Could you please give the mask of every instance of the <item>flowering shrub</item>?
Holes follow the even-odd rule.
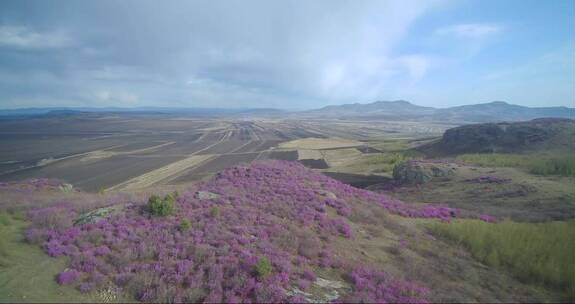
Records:
[[[157,207],[157,215],[171,214],[167,210],[178,210],[168,217],[150,216],[139,201],[117,201],[127,206],[121,212],[99,220],[75,225],[47,220],[56,210],[72,220],[77,214],[73,207],[64,203],[45,209],[32,210],[29,215],[34,223],[28,233],[30,238],[41,242],[44,249],[50,256],[69,256],[69,268],[79,274],[73,281],[80,281],[79,290],[86,292],[110,282],[119,286],[141,301],[168,302],[243,302],[273,302],[298,301],[298,297],[289,298],[285,292],[292,286],[308,287],[316,279],[312,269],[320,267],[344,270],[349,266],[332,251],[333,238],[352,239],[354,234],[349,218],[356,210],[363,210],[366,204],[375,205],[397,215],[409,217],[438,218],[446,221],[460,212],[452,208],[431,206],[415,207],[381,194],[355,188],[308,169],[296,162],[278,161],[265,161],[227,169],[212,179],[193,186],[174,197],[169,198],[173,208]],[[407,283],[391,280],[381,273],[363,269],[356,272],[350,300],[401,301],[416,301],[425,295],[423,291]],[[216,194],[210,199],[200,199],[196,194],[199,190]],[[148,203],[155,205],[166,200],[155,197]],[[185,221],[194,225],[184,230]]]
[[[360,267],[351,271],[350,278],[353,288],[353,292],[341,299],[345,303],[425,303],[424,299],[429,290],[415,284],[399,280],[395,280],[382,272],[365,267]]]
[[[80,277],[80,272],[79,272],[75,270],[67,270],[58,274],[56,280],[58,284],[63,285],[75,283]]]

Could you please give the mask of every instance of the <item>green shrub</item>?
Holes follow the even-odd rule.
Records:
[[[179,230],[182,232],[188,231],[191,227],[191,222],[187,219],[182,219],[179,225]]]
[[[8,226],[11,222],[10,216],[7,212],[1,211],[0,212],[0,226]]]
[[[261,279],[265,278],[271,274],[273,269],[270,261],[268,257],[266,256],[262,256],[258,261],[255,266],[255,272],[258,278],[262,278]]]
[[[173,214],[174,210],[174,205],[175,199],[169,194],[162,199],[157,195],[153,195],[149,197],[148,204],[148,208],[151,214],[157,216],[167,216]]]
[[[220,216],[220,211],[219,207],[215,206],[211,209],[210,213],[213,218],[216,218]]]
[[[458,220],[451,223],[436,223],[431,226],[433,231],[437,234],[464,246],[472,253],[474,257],[490,266],[504,268],[508,270],[519,279],[525,282],[541,284],[565,291],[575,297],[575,221],[565,222],[533,223],[518,223],[509,221],[493,224],[475,220]]]

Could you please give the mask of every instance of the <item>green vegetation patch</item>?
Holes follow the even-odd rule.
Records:
[[[268,276],[272,273],[273,268],[271,262],[267,256],[264,256],[260,258],[255,266],[255,271],[258,277],[262,279],[266,278]]]
[[[531,173],[542,175],[552,175],[571,176],[575,176],[575,155],[571,155],[569,156],[559,157],[555,157],[547,159],[541,159],[531,164],[529,169]]]
[[[475,164],[484,167],[508,167],[521,168],[533,174],[546,175],[575,176],[575,155],[561,154],[556,156],[534,155],[493,153],[491,154],[465,154],[457,156],[457,160]]]
[[[173,214],[174,210],[174,205],[175,199],[171,194],[167,194],[162,200],[159,196],[155,195],[150,196],[148,203],[148,208],[151,214],[158,216],[167,216]]]
[[[48,257],[40,247],[23,242],[23,231],[27,225],[27,223],[9,214],[0,212],[3,223],[8,216],[9,225],[0,224],[0,261],[0,303],[7,303],[54,302],[58,303],[75,302],[102,302],[92,294],[82,294],[70,286],[58,286],[54,278],[65,266],[65,259]]]
[[[403,153],[397,152],[391,152],[387,153],[383,153],[371,155],[369,157],[367,160],[367,164],[370,166],[375,167],[377,172],[392,172],[395,165],[411,158],[412,157],[407,156]]]
[[[514,154],[493,153],[491,154],[463,154],[456,157],[457,160],[475,164],[484,167],[513,167],[524,168],[528,166],[530,162],[534,162],[534,158],[526,155]]]
[[[474,220],[458,220],[451,223],[435,223],[430,226],[433,232],[439,235],[465,247],[479,260],[490,266],[503,268],[508,270],[519,279],[525,282],[545,285],[566,292],[570,298],[575,295],[575,221],[565,222],[531,223],[519,223],[508,221],[495,224]]]

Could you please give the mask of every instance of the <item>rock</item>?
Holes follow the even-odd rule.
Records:
[[[454,175],[455,169],[449,166],[449,164],[436,162],[430,162],[410,160],[399,164],[394,167],[393,174],[394,180],[400,184],[414,185],[426,183],[437,177],[450,177]]]
[[[314,282],[314,284],[322,288],[327,288],[338,289],[345,288],[346,286],[343,282],[337,281],[333,281],[325,279],[318,277]]]
[[[73,185],[68,183],[61,184],[63,185],[58,186],[58,188],[61,192],[70,193],[74,191],[74,189]]]
[[[465,153],[491,153],[495,152],[500,153],[519,152],[528,149],[541,149],[550,144],[554,146],[561,144],[568,146],[572,146],[573,138],[573,131],[575,127],[575,121],[567,119],[542,118],[529,121],[474,124],[461,126],[446,130],[441,140],[430,145],[422,146],[419,150],[430,155],[451,155]]]
[[[329,191],[323,190],[319,190],[318,193],[322,196],[332,199],[337,199],[337,196],[333,193]]]
[[[120,204],[107,207],[99,208],[83,214],[78,217],[74,222],[74,225],[81,225],[89,223],[95,223],[101,220],[109,217],[115,215],[122,213],[126,208],[133,204]]]
[[[220,197],[220,195],[218,194],[207,191],[197,191],[196,194],[198,199],[203,200],[216,199]]]

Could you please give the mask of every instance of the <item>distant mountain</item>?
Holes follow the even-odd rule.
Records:
[[[434,121],[444,121],[465,123],[474,122],[480,123],[484,122],[515,121],[529,120],[537,118],[551,117],[564,118],[575,118],[575,109],[564,107],[546,107],[534,108],[510,104],[502,101],[498,101],[487,103],[461,106],[446,108],[436,108],[419,106],[403,100],[396,101],[381,101],[365,104],[358,103],[324,107],[319,109],[306,112],[308,114],[313,115],[313,114],[331,117],[336,117],[344,119],[354,119],[358,118],[367,119],[372,119]]]
[[[377,101],[372,103],[364,104],[356,103],[352,104],[336,105],[327,106],[316,110],[308,111],[308,113],[318,113],[330,115],[350,115],[369,116],[391,114],[416,115],[431,115],[435,110],[434,108],[415,105],[407,101],[401,100],[395,101]]]
[[[516,121],[529,120],[537,118],[551,117],[564,118],[575,118],[575,109],[564,107],[534,107],[534,108],[510,104],[502,101],[496,101],[488,103],[462,106],[443,109],[438,109],[435,113],[435,118],[442,119],[479,122],[500,121]]]
[[[166,107],[138,107],[130,108],[108,107],[101,108],[91,107],[51,107],[47,108],[32,108],[12,109],[0,110],[0,117],[19,117],[42,116],[56,116],[85,115],[91,113],[118,114],[157,114],[180,115],[205,116],[240,115],[275,115],[285,112],[281,110],[268,108],[204,108],[198,107],[188,108]]]

